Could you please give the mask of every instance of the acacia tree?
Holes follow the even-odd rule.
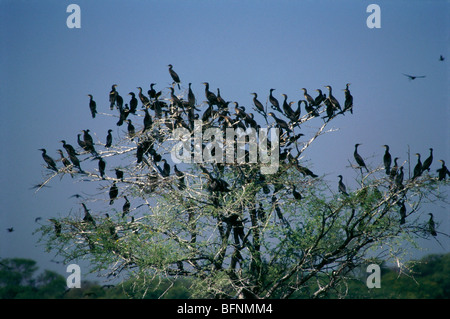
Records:
[[[396,161],[392,167],[386,167],[381,158],[378,166],[369,168],[352,157],[350,169],[358,185],[344,189],[335,182],[327,182],[325,176],[312,172],[312,163],[303,157],[304,151],[323,134],[332,131],[326,127],[338,116],[353,114],[353,99],[347,86],[343,108],[331,93],[312,99],[306,92],[296,109],[294,102],[278,104],[270,99],[264,107],[254,98],[256,117],[237,103],[226,102],[219,96],[209,91],[209,84],[205,83],[205,102],[196,101],[190,85],[175,91],[177,80],[169,92],[157,93],[150,90],[148,98],[139,87],[139,107],[133,93],[130,103],[125,105],[114,84],[110,94],[110,112],[98,111],[91,95],[91,116],[111,116],[118,128],[111,146],[100,133],[93,139],[86,129],[76,155],[66,146],[68,160],[60,159],[66,165],[56,165],[47,157],[44,181],[38,186],[39,190],[58,176],[70,175],[74,180],[96,182],[101,193],[91,197],[80,197],[80,205],[68,215],[53,218],[38,230],[48,251],[54,251],[67,263],[88,260],[94,272],[103,272],[107,277],[123,274],[144,286],[153,279],[163,277],[173,281],[182,277],[189,278],[194,298],[267,298],[320,297],[332,289],[345,296],[347,274],[375,257],[385,260],[401,257],[401,242],[436,235],[437,225],[424,218],[421,208],[427,202],[444,201],[442,188],[449,182],[422,168],[418,177],[408,179],[407,161]],[[260,145],[267,145],[267,154],[278,159],[276,169],[264,174],[268,162],[250,161],[251,147],[257,141]],[[262,133],[248,143],[241,139],[246,129],[277,128],[275,136]],[[230,138],[220,138],[216,130],[215,139],[195,141],[195,133],[204,133],[213,128],[225,135],[227,129],[236,133]],[[198,152],[209,155],[209,160],[173,162],[182,155],[192,159]],[[226,153],[234,156],[225,162],[216,160]],[[315,130],[308,133],[304,128],[307,124]],[[195,120],[201,120],[201,127],[196,126]]]

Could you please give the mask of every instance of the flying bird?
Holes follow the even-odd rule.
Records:
[[[402,73],[404,75],[410,79],[408,80],[413,80],[417,78],[424,78],[427,76],[415,76]]]

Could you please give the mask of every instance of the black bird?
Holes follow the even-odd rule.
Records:
[[[142,132],[144,132],[152,127],[153,123],[152,118],[147,109],[142,110],[145,112],[144,121],[143,119],[144,128]]]
[[[398,188],[402,188],[404,186],[402,185],[404,177],[403,166],[401,166],[399,171],[398,174],[396,174],[395,178],[395,182]]]
[[[303,91],[303,96],[304,94],[305,99],[309,105],[314,106],[315,104],[315,100],[307,93],[307,89],[305,88],[300,89]]]
[[[207,99],[210,103],[212,105],[217,105],[219,104],[217,98],[217,97],[213,92],[209,91],[209,83],[207,82],[203,82],[203,83],[205,86],[205,95]]]
[[[444,61],[445,59],[446,58],[442,55],[440,55],[439,61]]]
[[[269,112],[268,115],[273,117],[275,120],[278,127],[286,130],[287,131],[292,131],[289,126],[284,120],[277,118],[273,112]]]
[[[435,223],[433,219],[433,214],[429,213],[427,214],[430,215],[430,218],[428,222],[428,227],[429,233],[433,236],[437,236],[436,230],[435,227]]]
[[[170,176],[170,166],[165,159],[162,159],[163,165],[163,167],[161,171],[161,175],[164,177],[166,177]]]
[[[151,99],[156,100],[161,96],[162,92],[160,91],[157,92],[153,87],[153,86],[157,84],[155,83],[151,83],[150,86],[150,90],[148,90],[148,94]]]
[[[141,101],[143,109],[145,106],[146,108],[149,107],[150,103],[149,99],[142,93],[142,89],[141,87],[137,87],[137,88],[139,91],[138,95]]]
[[[85,142],[80,138],[81,134],[77,134],[77,141],[78,145],[86,151],[89,151],[89,149]]]
[[[438,180],[440,181],[445,180],[447,175],[450,177],[450,172],[446,166],[444,160],[439,160],[442,164],[441,168],[437,169],[438,175]]]
[[[404,73],[402,74],[409,78],[410,81],[415,79],[418,78],[424,78],[427,76],[416,76],[405,74]]]
[[[327,98],[331,103],[335,109],[340,109],[338,110],[342,111],[341,107],[339,103],[336,98],[332,95],[332,87],[328,85],[326,86],[324,86],[328,89],[329,93]]]
[[[85,215],[84,216],[83,221],[91,223],[94,226],[96,226],[96,223],[94,219],[90,213],[89,212],[89,211],[84,203],[82,203],[82,207],[83,205]]]
[[[59,142],[63,143],[63,146],[69,155],[79,155],[75,150],[72,145],[68,144],[67,144],[65,140],[62,140]]]
[[[397,157],[395,157],[394,160],[394,164],[390,171],[389,177],[392,179],[396,176],[398,169],[398,164],[397,162],[399,158]]]
[[[116,178],[121,180],[123,181],[124,174],[123,171],[119,170],[121,169],[115,168],[115,170]]]
[[[105,147],[109,148],[110,146],[111,148],[112,142],[112,129],[109,129],[108,132],[106,139],[106,142]]]
[[[131,204],[127,198],[127,196],[124,196],[125,202],[123,206],[122,218],[124,218],[127,213],[128,215],[131,205]]]
[[[292,121],[295,121],[294,116],[294,112],[291,107],[287,102],[287,95],[285,94],[281,94],[284,98],[282,107],[285,115]]]
[[[301,194],[296,190],[296,186],[294,184],[292,192],[293,196],[296,200],[301,200],[302,198]]]
[[[422,168],[422,172],[426,171],[430,171],[430,167],[432,163],[433,159],[433,148],[430,148],[430,154],[428,158],[423,162]]]
[[[227,104],[225,100],[221,97],[220,90],[220,88],[217,88],[217,99],[219,108],[221,108]]]
[[[42,151],[42,156],[44,160],[47,164],[47,166],[48,168],[53,170],[57,172],[58,172],[58,170],[55,162],[50,156],[46,154],[46,150],[44,149],[40,149],[38,150]]]
[[[350,93],[349,89],[347,88],[343,90],[345,95],[345,99],[343,112],[349,110],[352,115],[353,113],[353,97]]]
[[[109,204],[111,205],[113,204],[115,199],[117,198],[118,194],[118,188],[115,181],[113,183],[109,191],[109,196],[110,200]]]
[[[100,174],[100,177],[101,175],[102,179],[104,179],[106,164],[106,162],[100,157],[99,159],[98,166]]]
[[[119,93],[117,93],[116,98],[116,104],[119,110],[121,110],[123,107],[123,100],[122,96],[119,95]]]
[[[90,94],[87,95],[90,97],[89,107],[91,112],[92,119],[93,117],[94,119],[97,113],[96,107],[96,103],[93,99],[93,96]]]
[[[137,108],[138,102],[138,101],[135,96],[135,93],[133,92],[129,92],[129,95],[131,95],[131,99],[129,103],[129,111],[130,113],[135,114]]]
[[[390,175],[390,170],[392,159],[391,155],[389,152],[389,147],[388,145],[384,145],[382,146],[386,148],[385,153],[383,157],[383,160],[385,168],[386,175]]]
[[[422,164],[421,160],[420,155],[419,153],[414,154],[418,157],[418,160],[414,168],[413,175],[413,180],[420,176],[421,176],[422,172]]]
[[[262,104],[257,98],[257,93],[250,93],[254,96],[253,101],[257,111],[264,116],[266,116],[265,110],[263,105]]]
[[[58,149],[57,151],[60,155],[61,159],[60,159],[64,166],[67,167],[71,166],[72,165],[68,159],[64,157],[63,152],[62,150]]]
[[[401,219],[400,220],[400,225],[401,225],[405,224],[406,220],[405,221],[406,217],[406,207],[404,202],[403,200],[400,204],[399,202],[400,209],[399,211]]]
[[[133,125],[131,120],[126,120],[126,121],[128,124],[127,129],[129,137],[132,138],[134,137],[136,133],[135,134],[135,129],[134,125]]]
[[[345,195],[348,196],[350,195],[346,192],[346,187],[343,182],[342,179],[343,179],[342,175],[338,175],[339,179],[338,188],[339,192],[340,192]]]
[[[109,94],[110,108],[110,110],[113,110],[114,106],[116,103],[116,99],[118,94],[116,90],[117,84],[113,84],[115,85],[112,85],[112,88]]]
[[[196,101],[195,96],[191,88],[192,83],[189,83],[188,86],[188,102],[191,109],[193,109],[195,106]]]
[[[168,65],[169,69],[169,72],[175,84],[176,82],[178,86],[178,89],[180,89],[180,79],[177,73],[173,70],[173,66],[170,64]]]
[[[54,227],[55,234],[58,238],[61,235],[62,227],[60,223],[60,222],[55,219],[51,218],[52,219],[48,219],[49,221],[53,223]]]
[[[84,134],[83,137],[86,146],[86,150],[90,151],[88,152],[96,153],[94,145],[94,142],[92,137],[89,133],[89,129],[85,129],[87,130],[82,130]]]
[[[12,231],[13,233],[14,229],[13,227],[9,227],[11,228],[7,228],[7,231],[11,233]]]
[[[322,93],[323,92],[319,89],[314,90],[318,92],[318,96],[314,99],[314,106],[319,106],[324,100],[325,102],[326,96]]]
[[[356,161],[360,168],[364,167],[368,173],[368,170],[364,161],[362,157],[358,154],[357,149],[360,144],[355,144],[354,157]]]
[[[170,86],[171,96],[172,106],[177,106],[177,107],[182,105],[181,101],[180,100],[174,93],[174,89],[171,87]]]
[[[273,97],[272,93],[275,89],[272,88],[271,90],[270,88],[269,101],[272,105],[272,107],[273,109],[279,111],[277,112],[283,113],[280,107],[278,100],[274,97]]]
[[[176,175],[179,179],[179,186],[178,186],[180,190],[182,190],[186,188],[185,181],[185,176],[183,172],[178,169],[176,165],[174,165],[174,171]]]

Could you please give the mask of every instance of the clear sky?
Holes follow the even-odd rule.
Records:
[[[184,89],[190,81],[197,98],[204,99],[204,82],[209,81],[212,91],[219,87],[224,98],[248,107],[252,106],[251,92],[257,92],[260,100],[265,104],[270,88],[276,88],[275,94],[281,101],[284,92],[293,102],[303,98],[301,88],[305,87],[315,97],[314,90],[331,84],[333,93],[342,102],[344,98],[343,89],[348,81],[354,100],[354,114],[338,117],[331,126],[340,130],[324,136],[315,142],[304,155],[312,164],[314,173],[325,174],[330,183],[337,183],[336,175],[341,174],[350,189],[356,176],[347,166],[353,155],[354,143],[361,143],[360,152],[372,168],[380,164],[384,150],[382,144],[390,144],[392,155],[406,161],[409,145],[411,154],[418,152],[425,158],[430,147],[434,147],[433,173],[439,166],[438,159],[445,159],[450,165],[449,126],[450,1],[415,0],[393,1],[293,1],[266,0],[214,1],[193,0],[153,1],[96,1],[58,0],[32,1],[0,0],[0,57],[1,137],[0,174],[2,189],[0,193],[0,257],[23,257],[37,260],[40,266],[64,273],[65,267],[50,262],[53,256],[44,252],[32,234],[37,225],[33,220],[37,217],[48,218],[79,210],[77,201],[69,196],[83,191],[84,183],[75,183],[67,176],[36,194],[30,188],[43,179],[43,162],[39,148],[44,148],[56,160],[61,138],[76,146],[76,136],[83,129],[90,129],[103,141],[109,127],[117,134],[126,128],[116,128],[109,118],[98,116],[95,120],[90,117],[87,94],[93,94],[100,112],[109,112],[108,94],[112,84],[117,83],[119,92],[128,103],[128,93],[140,85],[147,91],[151,82],[157,82],[157,89],[167,88],[172,82],[166,66],[171,63],[180,77]],[[367,5],[377,3],[381,10],[381,29],[371,29],[366,26]],[[81,7],[81,29],[68,29],[66,7],[73,2]],[[444,248],[434,241],[420,242],[427,250],[418,254],[450,252],[450,241],[444,237],[437,237]],[[449,207],[430,207],[443,232],[450,229]],[[410,82],[402,73],[427,76]],[[8,234],[7,227],[14,227],[15,231]],[[448,58],[444,61],[438,61],[441,54]]]

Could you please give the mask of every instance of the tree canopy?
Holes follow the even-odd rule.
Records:
[[[303,97],[296,103],[283,94],[284,100],[277,101],[271,88],[265,106],[254,93],[253,107],[254,113],[240,103],[222,98],[219,89],[211,91],[209,82],[204,82],[204,99],[198,99],[191,86],[186,87],[182,77],[170,73],[174,82],[168,90],[156,91],[153,83],[147,93],[140,86],[137,93],[130,92],[131,99],[127,104],[119,93],[117,84],[112,85],[110,93],[103,93],[102,102],[97,105],[91,93],[88,112],[93,116],[111,117],[117,129],[114,135],[96,133],[84,128],[77,140],[78,148],[62,139],[68,157],[60,156],[61,166],[49,160],[47,151],[42,151],[47,175],[38,190],[57,177],[69,176],[77,181],[96,183],[100,194],[89,198],[80,196],[79,208],[65,216],[56,217],[38,230],[47,249],[55,251],[65,263],[86,259],[92,266],[92,270],[113,277],[124,274],[139,286],[160,277],[174,282],[180,278],[190,279],[194,298],[290,298],[298,294],[316,298],[326,295],[331,289],[345,295],[346,275],[375,257],[384,260],[397,259],[401,254],[400,243],[420,238],[434,238],[442,233],[432,216],[421,210],[424,204],[445,200],[442,189],[448,185],[444,160],[438,175],[434,166],[423,167],[419,157],[413,171],[408,169],[412,164],[394,154],[393,162],[388,148],[376,167],[366,165],[359,141],[355,141],[355,152],[349,155],[351,173],[357,186],[345,186],[344,167],[330,183],[325,174],[314,171],[314,163],[305,158],[305,150],[322,135],[331,131],[327,127],[337,116],[356,116],[349,84],[344,88],[345,97],[340,103],[329,85],[327,95],[318,90],[318,96],[313,99],[303,87]]]

